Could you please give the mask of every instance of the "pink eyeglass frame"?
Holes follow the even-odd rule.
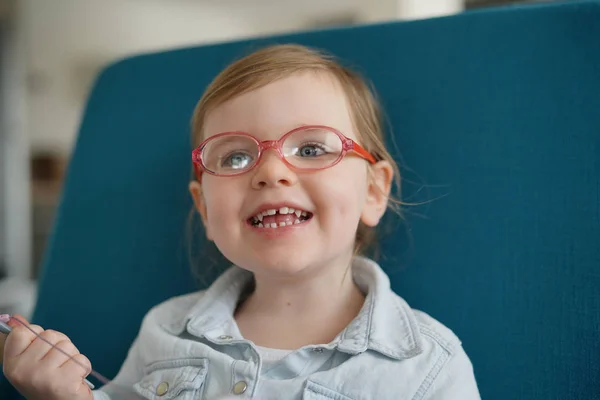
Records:
[[[290,169],[310,172],[330,168],[339,163],[349,152],[353,152],[362,158],[374,165],[377,161],[374,156],[352,139],[347,137],[334,128],[322,125],[306,125],[294,129],[286,133],[279,140],[271,140],[261,141],[251,134],[244,132],[224,132],[210,137],[202,142],[197,148],[192,151],[192,160],[197,179],[201,179],[202,171],[211,175],[225,177],[239,176],[248,172],[257,166],[260,162],[262,155],[266,150],[271,149],[276,150],[279,157]],[[323,129],[335,133],[342,140],[342,150],[337,160],[329,166],[320,168],[297,168],[287,161],[282,151],[282,145],[286,138],[295,132],[308,129]],[[221,174],[215,173],[209,170],[204,166],[202,158],[202,152],[207,143],[216,138],[229,135],[246,136],[256,143],[259,150],[255,163],[249,169],[233,174]]]

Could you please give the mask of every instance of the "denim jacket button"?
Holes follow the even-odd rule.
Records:
[[[247,385],[246,382],[242,381],[240,381],[236,383],[233,388],[233,393],[237,395],[243,394],[246,390],[247,389]]]
[[[169,386],[168,382],[163,382],[159,384],[156,389],[156,393],[158,396],[162,396],[166,394],[169,388]]]

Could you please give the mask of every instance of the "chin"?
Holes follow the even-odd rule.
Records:
[[[246,258],[244,262],[237,265],[259,275],[268,275],[272,277],[278,276],[283,278],[286,277],[290,277],[299,275],[308,270],[315,264],[314,259],[312,262],[306,257],[291,256],[289,251],[282,255],[278,255],[272,254],[259,257]]]

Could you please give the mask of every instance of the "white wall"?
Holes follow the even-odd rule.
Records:
[[[6,21],[3,25],[0,84],[1,123],[0,142],[0,195],[2,199],[0,203],[2,216],[0,220],[0,254],[5,260],[8,275],[28,278],[31,261],[31,242],[30,227],[31,221],[29,177],[29,138],[27,134],[27,120],[24,81],[25,62],[23,51],[24,38],[17,17]]]
[[[464,0],[400,0],[400,15],[402,19],[419,19],[436,17],[449,15],[457,13],[464,9]]]
[[[108,0],[97,1],[83,0],[23,0],[29,71],[29,88],[28,103],[30,124],[29,129],[33,150],[48,149],[64,153],[69,153],[89,86],[98,70],[113,60],[130,54],[218,40],[224,40],[250,33],[252,29],[251,22],[229,14],[206,3],[192,2],[183,7],[175,2]]]
[[[361,3],[361,10],[362,20],[366,22],[371,22],[397,20],[411,20],[445,16],[461,12],[464,8],[464,0],[378,0],[371,2],[366,1]]]

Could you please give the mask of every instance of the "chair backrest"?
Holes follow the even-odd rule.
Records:
[[[600,1],[580,1],[473,12],[446,18],[329,30],[191,48],[133,57],[112,65],[101,74],[90,97],[68,173],[58,217],[47,253],[34,322],[66,332],[102,373],[114,377],[149,307],[166,298],[196,289],[185,252],[185,224],[191,204],[186,188],[190,173],[189,121],[192,109],[208,82],[230,61],[264,44],[292,42],[328,49],[360,69],[378,88],[402,156],[404,201],[426,204],[406,207],[406,224],[384,239],[382,263],[391,276],[394,288],[414,307],[426,311],[455,330],[473,362],[483,399],[582,399],[600,395],[600,103]]]

